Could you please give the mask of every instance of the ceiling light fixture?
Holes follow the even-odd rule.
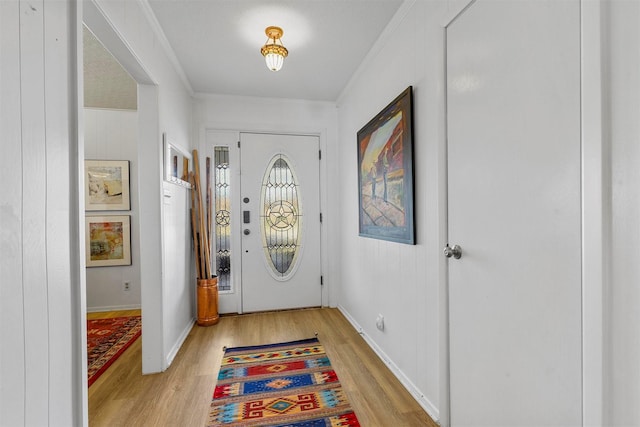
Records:
[[[282,67],[284,60],[284,58],[288,56],[288,50],[283,45],[281,40],[280,40],[283,34],[283,30],[279,27],[273,26],[268,26],[265,30],[268,39],[265,45],[261,48],[261,52],[265,59],[267,67],[272,71],[279,71]]]

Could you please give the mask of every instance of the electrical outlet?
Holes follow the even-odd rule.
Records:
[[[129,291],[130,289],[130,281],[129,283],[128,281],[123,283],[123,290],[125,291]]]
[[[376,327],[381,331],[385,330],[384,329],[384,316],[381,314],[379,314],[376,319]]]

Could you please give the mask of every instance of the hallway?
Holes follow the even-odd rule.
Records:
[[[307,309],[301,310],[222,316],[218,324],[210,327],[194,327],[170,368],[165,373],[141,376],[141,340],[137,340],[89,389],[89,426],[125,425],[130,426],[201,426],[205,424],[224,346],[231,347],[287,341],[313,337],[316,332],[327,352],[362,426],[437,426],[429,417],[337,309]]]

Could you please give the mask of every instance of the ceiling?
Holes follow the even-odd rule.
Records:
[[[328,101],[335,101],[404,0],[146,0],[164,33],[193,92]],[[283,42],[289,53],[280,72],[272,72],[266,66],[259,49],[267,40],[264,29],[273,25],[284,28]]]
[[[261,0],[141,0],[147,4],[166,40],[176,66],[192,92],[323,101],[336,101],[354,73],[404,0],[275,0],[268,2]],[[137,109],[136,83],[86,27],[84,33],[84,64],[85,106],[93,108]],[[259,50],[267,40],[264,29],[272,24],[284,28],[283,44],[290,50],[281,71],[272,73],[266,66]]]

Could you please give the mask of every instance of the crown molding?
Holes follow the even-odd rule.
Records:
[[[142,10],[153,30],[172,65],[190,94],[192,97],[195,93],[185,72],[167,38],[165,33],[160,24],[148,1],[149,0],[138,0]]]

